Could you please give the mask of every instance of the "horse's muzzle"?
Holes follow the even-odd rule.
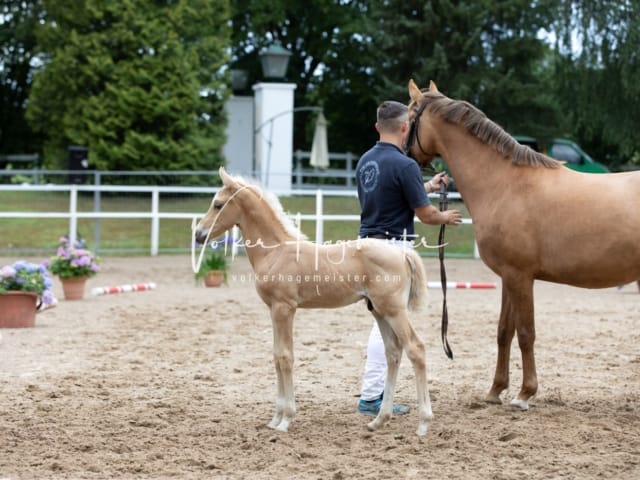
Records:
[[[195,233],[195,242],[201,245],[204,244],[207,239],[207,231],[203,230],[197,229]]]

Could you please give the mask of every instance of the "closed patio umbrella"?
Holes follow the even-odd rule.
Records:
[[[317,117],[310,157],[310,165],[315,168],[325,169],[329,167],[329,159],[327,135],[327,122],[322,111],[320,112]]]

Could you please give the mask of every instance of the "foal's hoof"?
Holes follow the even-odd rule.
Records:
[[[271,421],[267,426],[272,429],[275,430],[284,432],[288,432],[288,423],[284,422],[279,423],[274,425]]]
[[[388,422],[390,420],[391,416],[392,415],[381,415],[379,414],[376,418],[367,425],[367,427],[369,431],[374,431],[378,429]]]
[[[276,415],[267,426],[272,429],[280,431],[287,432],[290,424],[291,420],[285,417],[281,417],[278,415]]]
[[[498,405],[502,404],[502,402],[499,397],[499,396],[490,394],[484,399],[485,403],[493,404]]]
[[[528,400],[524,400],[516,398],[512,399],[510,403],[511,407],[519,409],[523,411],[527,411],[529,408]]]
[[[281,422],[282,420],[282,415],[280,414],[276,414],[271,421],[267,424],[268,428],[275,429],[276,429]]]
[[[420,423],[416,431],[416,435],[421,436],[425,436],[427,433],[428,429],[428,425],[426,421],[424,422],[420,422]]]

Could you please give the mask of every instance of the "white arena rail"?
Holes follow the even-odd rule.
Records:
[[[201,217],[205,212],[184,213],[164,212],[160,211],[160,194],[184,194],[205,193],[213,195],[218,191],[219,187],[181,187],[159,186],[101,186],[89,185],[85,186],[77,185],[7,185],[1,184],[0,191],[31,192],[46,191],[69,192],[69,212],[13,211],[0,211],[0,219],[7,218],[67,218],[69,222],[69,236],[72,243],[77,237],[77,227],[78,219],[151,219],[150,244],[150,255],[154,256],[159,254],[160,219],[186,219],[191,220],[195,217]],[[90,192],[96,194],[100,192],[147,193],[151,196],[151,208],[149,212],[143,212],[77,211],[78,192]],[[357,193],[354,189],[346,190],[301,189],[284,192],[273,191],[275,195],[298,196],[315,196],[315,214],[301,214],[291,215],[292,219],[300,221],[316,221],[315,242],[324,243],[324,221],[359,221],[360,217],[356,214],[323,214],[323,199],[330,196],[357,197]],[[460,193],[452,192],[447,195],[451,199],[460,199]],[[471,224],[471,218],[463,218],[462,224]],[[474,258],[478,258],[477,246],[474,246]],[[437,199],[439,194],[430,194],[430,198]]]

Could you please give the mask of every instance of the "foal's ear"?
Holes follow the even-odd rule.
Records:
[[[226,173],[225,169],[221,166],[219,169],[219,175],[224,185],[229,187],[233,187],[237,185],[237,183],[230,175]]]
[[[429,92],[439,93],[439,91],[434,81],[431,80],[429,86]]]
[[[422,93],[415,83],[413,79],[410,79],[408,86],[410,97],[413,101],[417,102],[423,97]]]

